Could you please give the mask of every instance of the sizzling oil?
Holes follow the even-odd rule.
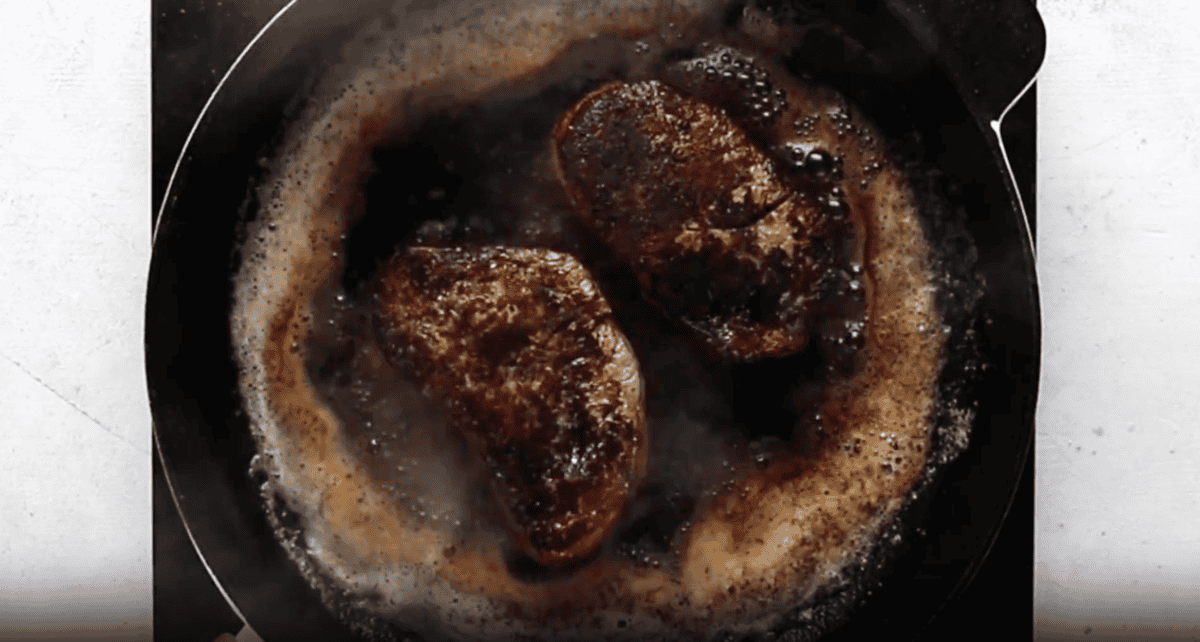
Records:
[[[670,76],[669,60],[686,44],[693,54],[716,56],[694,77],[728,95],[738,83],[732,55],[636,27],[642,10],[616,11],[565,26],[561,15],[533,9],[522,27],[493,27],[527,45],[525,50],[431,36],[427,42],[480,48],[456,60],[494,60],[490,74],[438,64],[459,97],[449,105],[419,77],[435,69],[420,60],[440,47],[410,47],[405,64],[366,66],[331,103],[313,111],[275,167],[276,179],[263,187],[265,208],[239,281],[234,326],[244,370],[243,389],[269,471],[280,476],[267,495],[301,515],[301,530],[282,540],[333,606],[438,636],[484,638],[520,633],[562,639],[677,637],[753,631],[844,580],[840,570],[864,553],[917,481],[928,453],[943,332],[934,301],[928,251],[911,192],[862,115],[831,92],[790,82],[773,70],[786,101],[774,101],[776,86],[748,111],[768,115],[754,129],[762,146],[808,175],[838,175],[814,196],[841,225],[828,242],[838,267],[830,272],[810,348],[794,357],[732,367],[707,358],[642,301],[626,273],[575,226],[547,165],[544,135],[561,109],[604,80]],[[403,240],[431,242],[482,241],[549,247],[578,254],[600,282],[647,375],[653,473],[628,511],[627,520],[599,559],[567,576],[546,577],[515,564],[476,481],[486,474],[419,391],[383,360],[370,325],[369,284],[375,262]],[[707,23],[683,13],[671,18],[697,42]],[[610,37],[586,37],[603,24]]]

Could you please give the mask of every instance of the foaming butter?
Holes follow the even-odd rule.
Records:
[[[498,639],[520,634],[546,639],[691,639],[721,632],[744,633],[772,626],[784,611],[811,603],[845,580],[843,570],[864,556],[919,482],[930,452],[940,370],[947,334],[938,310],[931,254],[910,185],[865,117],[834,92],[793,81],[763,61],[787,94],[778,129],[768,132],[780,149],[825,150],[837,158],[852,232],[848,260],[857,271],[846,276],[865,302],[855,328],[863,340],[853,373],[822,387],[816,421],[807,422],[815,446],[760,461],[748,450],[714,445],[694,460],[719,471],[679,482],[698,488],[664,551],[643,554],[635,544],[611,546],[572,572],[537,578],[512,567],[503,530],[494,527],[471,483],[490,473],[460,447],[434,402],[388,369],[366,331],[354,344],[353,380],[341,387],[374,419],[366,420],[329,392],[339,385],[314,377],[313,360],[360,309],[340,303],[348,235],[367,207],[362,189],[373,171],[372,150],[404,136],[420,119],[500,93],[515,100],[534,91],[542,69],[555,68],[565,75],[596,67],[576,52],[604,39],[621,75],[650,78],[664,73],[653,53],[715,44],[715,6],[697,3],[601,3],[564,8],[547,2],[493,8],[481,14],[454,4],[398,44],[392,31],[359,34],[381,47],[331,72],[305,114],[292,126],[259,191],[260,212],[250,227],[236,280],[232,327],[242,395],[261,454],[255,464],[269,475],[263,493],[282,544],[325,601],[365,634],[407,629],[438,639]],[[507,240],[530,244],[559,237],[544,211],[535,226],[512,225]],[[660,411],[659,431],[689,430],[698,420],[679,405],[670,423]],[[684,438],[695,449],[725,428],[711,424]],[[298,528],[285,528],[275,514],[283,509],[295,513]],[[754,46],[753,33],[726,34],[742,48]]]

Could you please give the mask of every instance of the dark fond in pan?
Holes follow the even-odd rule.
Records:
[[[948,272],[984,284],[982,299],[959,315],[949,314],[959,352],[947,363],[944,394],[965,400],[977,409],[967,449],[930,478],[929,492],[906,508],[904,545],[890,554],[887,573],[848,600],[864,602],[828,639],[916,633],[976,568],[1004,517],[1031,442],[1040,345],[1039,316],[1031,244],[997,146],[987,126],[1022,88],[1040,61],[1044,37],[1035,12],[1027,2],[965,3],[798,2],[765,4],[761,8],[782,22],[811,25],[785,60],[793,72],[834,87],[863,108],[890,139],[896,155],[909,165],[914,186],[925,200],[930,229],[943,257],[958,257]],[[335,57],[330,44],[351,34],[356,26],[326,19],[324,32],[259,43],[217,97],[185,153],[158,223],[147,303],[147,365],[157,444],[182,512],[208,563],[254,627],[267,639],[352,639],[352,635],[335,615],[328,613],[279,548],[262,513],[257,484],[246,472],[255,450],[242,409],[229,335],[230,274],[237,268],[240,224],[256,215],[252,187],[261,171],[260,159],[279,144],[282,124],[299,112],[313,75]],[[776,635],[794,634],[848,609],[833,606],[798,612]],[[736,21],[741,6],[733,5],[726,15]],[[292,20],[313,19],[296,9]]]

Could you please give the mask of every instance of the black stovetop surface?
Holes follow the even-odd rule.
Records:
[[[173,165],[195,117],[239,51],[286,1],[268,0],[223,1],[187,0],[183,3],[152,0],[153,137],[153,199],[156,214]],[[956,641],[984,631],[1001,640],[1031,640],[1033,627],[1033,491],[1034,457],[1031,449],[1011,511],[992,549],[972,583],[936,619],[920,639],[924,642]],[[172,502],[158,458],[153,461],[154,577],[154,639],[209,642],[222,633],[237,633],[242,624],[212,581],[191,543]],[[1004,132],[1007,149],[1033,227],[1035,221],[1036,87],[1005,117]]]

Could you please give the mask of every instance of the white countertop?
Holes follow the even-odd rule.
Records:
[[[1038,639],[1200,639],[1200,319],[1200,90],[1200,4],[1191,0],[1040,0],[1050,42],[1039,84],[1038,252],[1044,322],[1044,354],[1037,432],[1036,605]],[[6,436],[0,482],[0,639],[22,639],[73,622],[72,639],[149,639],[151,607],[150,421],[142,363],[143,297],[150,250],[149,14],[146,2],[77,2],[30,0],[0,8],[0,57],[7,62],[0,97],[0,418]]]
[[[1044,350],[1037,433],[1035,588],[1038,625],[1047,640],[1090,631],[1087,639],[1200,639],[1200,372],[1200,156],[1200,4],[1193,1],[1043,0],[1040,4],[1049,36],[1048,54],[1039,83],[1039,270],[1044,320]]]

